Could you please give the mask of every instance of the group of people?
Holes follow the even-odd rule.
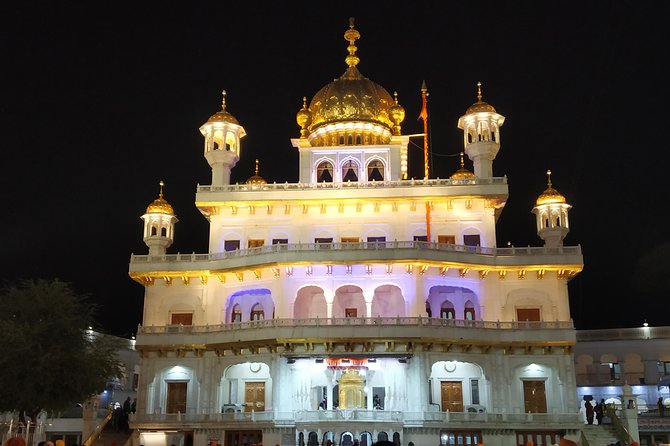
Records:
[[[130,430],[129,423],[129,418],[131,413],[135,414],[136,408],[136,399],[131,402],[131,398],[127,397],[122,406],[120,405],[115,408],[112,414],[111,424],[113,429],[114,429],[118,432],[127,432]]]
[[[585,397],[584,402],[584,407],[586,418],[586,424],[593,425],[595,420],[598,425],[602,424],[604,416],[605,408],[605,401],[603,397],[598,403],[594,404],[592,399]]]

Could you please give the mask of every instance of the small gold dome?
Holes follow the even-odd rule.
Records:
[[[360,60],[355,53],[357,49],[354,43],[360,37],[360,33],[354,28],[353,19],[350,19],[350,28],[345,33],[345,38],[349,43],[348,49],[349,53],[345,60],[348,66],[344,74],[326,85],[315,94],[310,103],[309,110],[312,114],[311,121],[308,127],[310,134],[319,128],[331,124],[356,121],[378,124],[391,131],[404,120],[404,109],[397,104],[386,90],[378,84],[363,76],[356,67]],[[393,110],[394,105],[398,105]]]
[[[236,118],[225,110],[226,106],[226,93],[225,89],[222,93],[223,96],[222,101],[222,109],[218,112],[214,114],[209,118],[207,122],[226,122],[235,124],[240,125]]]
[[[472,105],[466,110],[466,114],[481,112],[491,112],[495,113],[496,112],[495,108],[486,102],[482,101],[481,82],[477,82],[478,91],[477,98],[477,102]]]
[[[475,174],[470,171],[464,167],[464,155],[462,151],[460,154],[460,169],[450,176],[450,179],[459,180],[470,179],[474,179],[476,178]]]
[[[545,204],[558,203],[566,203],[566,198],[562,195],[555,189],[552,186],[550,175],[551,175],[551,171],[549,170],[547,171],[548,179],[548,186],[546,190],[537,198],[536,203],[537,206]]]
[[[257,158],[255,161],[256,164],[255,169],[255,174],[246,181],[246,184],[267,184],[267,182],[265,179],[258,175],[259,171],[259,161]]]
[[[146,210],[146,214],[154,213],[170,215],[175,215],[172,207],[163,197],[163,190],[164,182],[160,180],[160,188],[159,197],[149,204]]]
[[[311,111],[307,108],[306,97],[303,97],[303,106],[301,110],[299,110],[296,116],[296,121],[301,128],[301,137],[304,138],[307,136],[308,132],[307,128],[311,124],[312,120],[312,115]]]

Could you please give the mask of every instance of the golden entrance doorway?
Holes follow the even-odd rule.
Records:
[[[184,381],[180,382],[167,382],[167,398],[166,413],[186,413],[187,389],[187,382]]]
[[[441,403],[442,411],[459,412],[463,412],[462,386],[462,382],[458,381],[441,381]]]
[[[246,382],[245,385],[245,412],[251,412],[252,410],[257,412],[265,410],[265,382]]]
[[[545,382],[542,380],[523,380],[524,396],[524,413],[546,413],[547,411],[546,403]]]

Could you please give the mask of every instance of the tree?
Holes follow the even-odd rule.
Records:
[[[5,285],[0,291],[0,340],[2,344],[0,361],[0,411],[23,411],[34,419],[41,410],[59,411],[83,402],[104,390],[108,379],[122,375],[122,365],[117,358],[117,353],[122,346],[122,340],[115,337],[97,334],[88,329],[96,312],[87,295],[76,293],[70,284],[57,280],[22,280],[14,284]]]

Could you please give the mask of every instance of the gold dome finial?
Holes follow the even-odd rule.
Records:
[[[355,43],[360,37],[359,31],[354,28],[354,17],[349,17],[349,29],[345,31],[344,36],[345,40],[349,42],[349,46],[347,48],[349,54],[346,58],[345,61],[349,67],[356,67],[359,62],[360,62],[360,58],[355,54],[358,48],[356,47]]]
[[[246,181],[246,184],[267,184],[267,181],[259,175],[259,161],[257,158],[255,161],[255,174]]]
[[[491,112],[496,113],[495,108],[489,104],[483,101],[482,89],[482,85],[481,81],[477,81],[477,102],[469,107],[466,111],[466,114],[474,113],[479,112]]]
[[[475,174],[470,171],[464,167],[464,154],[461,150],[460,155],[460,169],[450,176],[450,179],[459,180],[472,179],[476,178]]]
[[[146,209],[146,213],[157,213],[161,214],[174,215],[173,207],[163,198],[163,188],[165,184],[162,180],[159,183],[160,188],[159,191],[159,197],[152,202]]]
[[[222,95],[221,110],[216,113],[209,118],[207,122],[225,122],[234,124],[239,125],[239,123],[235,117],[226,111],[226,98],[227,94],[226,90],[222,90]]]
[[[304,95],[303,100],[303,105],[301,110],[299,110],[296,116],[296,121],[301,128],[300,133],[301,138],[306,138],[309,134],[308,128],[312,121],[312,115],[311,111],[307,108],[307,99]]]
[[[547,170],[547,189],[538,197],[536,201],[536,205],[548,204],[555,203],[566,203],[566,200],[564,196],[560,194],[557,190],[553,188],[551,178],[551,170]]]
[[[389,114],[394,124],[393,129],[393,135],[401,135],[401,124],[404,120],[405,116],[405,110],[398,102],[398,94],[396,90],[394,93],[394,103],[389,110]]]

